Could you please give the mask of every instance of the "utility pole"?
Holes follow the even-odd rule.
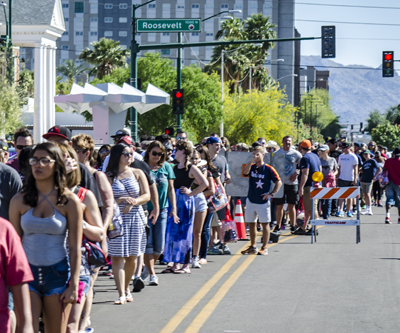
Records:
[[[177,66],[177,89],[181,89],[182,80],[181,77],[182,57],[182,49],[180,48],[178,49]],[[181,124],[181,114],[177,114],[176,117],[176,133],[177,133],[182,129]],[[180,31],[178,34],[178,43],[182,43],[182,34]]]
[[[221,55],[221,102],[223,103],[224,99],[224,51],[222,48]],[[222,119],[220,126],[220,137],[223,137],[223,132],[224,128],[223,125],[223,121]],[[222,109],[223,107],[223,105],[222,104]]]

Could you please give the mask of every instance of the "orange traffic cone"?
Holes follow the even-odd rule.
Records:
[[[238,199],[236,205],[235,213],[234,217],[236,221],[236,225],[239,239],[247,239],[246,233],[246,229],[244,221],[243,213],[240,199]]]

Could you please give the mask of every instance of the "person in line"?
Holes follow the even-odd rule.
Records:
[[[351,147],[349,143],[346,142],[342,143],[342,148],[343,154],[340,155],[338,161],[339,170],[338,185],[340,187],[344,187],[357,186],[358,176],[358,159],[355,154],[351,153]],[[346,209],[348,217],[353,217],[353,212],[352,199],[346,199]],[[339,209],[336,216],[340,217],[344,217],[343,207],[345,199],[339,199]]]
[[[262,147],[256,147],[253,152],[253,157],[249,163],[244,168],[243,173],[245,176],[249,176],[249,188],[246,203],[245,221],[248,222],[250,234],[250,245],[246,250],[242,251],[242,254],[251,254],[268,255],[268,250],[267,245],[268,245],[270,234],[270,226],[271,216],[270,201],[279,190],[282,184],[279,175],[273,167],[264,163],[265,149]],[[259,251],[257,249],[256,243],[257,229],[257,219],[261,223],[263,230],[263,244]],[[271,182],[276,183],[272,190],[271,186]]]
[[[227,151],[231,151],[230,144],[229,140],[225,137],[221,137],[221,150],[226,152]]]
[[[371,141],[368,145],[368,149],[370,150],[373,155],[378,149],[377,145],[375,141]]]
[[[0,309],[0,327],[2,332],[15,332],[16,328],[15,312],[18,319],[18,332],[33,333],[31,305],[31,301],[28,283],[34,280],[29,264],[22,246],[20,238],[13,226],[6,220],[0,217]],[[9,295],[8,288],[10,288],[13,296],[14,310],[12,312],[8,309]]]
[[[81,203],[82,207],[84,220],[82,225],[83,229],[82,231],[84,236],[91,241],[96,242],[101,242],[106,238],[98,204],[94,195],[91,191],[80,187],[79,184],[81,180],[80,169],[76,169],[67,175],[67,186],[72,192],[76,194]],[[92,289],[91,276],[93,276],[88,261],[86,248],[81,245],[81,260],[79,280],[85,287],[82,293],[80,302],[73,305],[68,319],[67,329],[67,333],[76,333],[84,331],[88,327],[87,322],[87,318],[90,314],[93,291],[91,299],[89,299],[90,289]],[[65,156],[77,160],[79,159],[74,149],[70,145],[59,144],[60,148]],[[81,316],[84,309],[88,312],[85,316]],[[90,307],[85,306],[90,301]]]
[[[360,214],[367,215],[373,215],[371,205],[371,193],[373,184],[376,180],[378,175],[382,170],[375,159],[371,159],[371,155],[369,150],[365,150],[364,155],[365,161],[362,166],[362,173],[361,177],[360,182],[364,196],[365,196],[366,210]]]
[[[277,224],[275,227],[274,231],[280,231],[283,215],[283,207],[286,202],[288,207],[291,231],[295,231],[296,217],[296,206],[299,202],[298,189],[298,180],[297,165],[303,156],[297,150],[291,149],[292,143],[292,136],[285,136],[282,140],[282,148],[278,150],[275,154],[285,154],[285,168],[283,180],[284,194],[282,198],[276,198],[274,199],[276,206],[276,214]]]
[[[292,233],[296,234],[301,235],[305,234],[307,227],[308,222],[311,217],[313,208],[315,212],[315,218],[318,218],[318,213],[317,208],[318,204],[318,200],[314,200],[314,207],[312,207],[312,201],[310,195],[310,193],[313,181],[312,180],[312,175],[316,172],[322,172],[321,162],[317,155],[313,154],[311,150],[313,146],[309,140],[304,140],[299,144],[300,151],[303,156],[300,162],[300,173],[299,177],[300,181],[299,188],[299,196],[303,196],[304,216],[304,224],[297,229]]]
[[[29,162],[32,168],[28,173],[22,191],[11,200],[10,209],[10,221],[21,238],[24,249],[35,280],[29,283],[33,324],[34,329],[37,333],[39,326],[39,317],[42,311],[47,332],[66,332],[66,326],[72,304],[76,303],[78,296],[78,288],[81,258],[82,222],[83,214],[81,204],[75,194],[67,188],[66,169],[61,149],[53,143],[48,142],[36,145]],[[65,245],[67,232],[68,236],[69,254],[68,258]]]
[[[162,273],[171,273],[182,274],[191,272],[189,266],[192,256],[193,223],[194,219],[194,196],[207,188],[208,184],[207,180],[197,167],[188,162],[192,153],[192,148],[190,143],[185,141],[178,141],[176,148],[176,159],[179,163],[173,169],[176,177],[174,184],[177,206],[177,211],[179,219],[179,224],[172,218],[169,219],[167,227],[164,254],[164,261],[174,263],[172,267],[166,269]],[[190,189],[195,179],[199,185],[195,190],[191,191]],[[182,263],[182,267],[178,266]]]
[[[109,156],[111,149],[111,145],[107,144],[106,145],[102,145],[99,150],[98,153],[96,164],[96,169],[100,171],[102,170],[103,163],[107,156]]]
[[[17,156],[6,163],[8,165],[13,168],[18,172],[19,172],[19,156],[21,152],[25,147],[34,145],[33,144],[33,139],[32,135],[30,131],[24,127],[19,127],[14,133],[14,143]]]
[[[112,268],[119,296],[115,303],[120,305],[134,301],[129,289],[129,285],[136,268],[137,257],[141,255],[145,252],[146,244],[146,225],[147,220],[144,213],[142,205],[146,203],[150,200],[150,192],[148,183],[145,174],[141,170],[130,167],[133,162],[133,148],[123,143],[120,143],[111,148],[110,161],[107,168],[107,175],[112,186],[114,197],[119,206],[123,221],[124,235],[113,239],[109,239],[109,254],[112,258]]]
[[[205,220],[208,212],[208,208],[206,198],[211,196],[215,194],[215,188],[212,174],[207,169],[207,164],[205,163],[201,165],[199,164],[203,163],[200,154],[197,150],[194,150],[191,157],[190,161],[193,165],[198,167],[207,179],[208,183],[208,187],[204,191],[200,193],[195,196],[195,214],[193,226],[193,253],[192,268],[201,268],[199,254],[202,241],[202,233]],[[193,191],[198,185],[195,180],[192,186]]]
[[[387,170],[388,174],[389,182],[386,186],[385,190],[386,194],[386,212],[385,223],[389,224],[391,223],[390,216],[390,209],[392,205],[398,208],[399,217],[398,218],[398,222],[400,225],[400,147],[396,147],[392,153],[392,158],[387,159],[384,166],[383,171]]]
[[[377,179],[373,182],[372,191],[374,200],[374,204],[372,205],[379,207],[383,207],[381,201],[383,190],[379,181],[376,177],[375,179]],[[374,160],[378,163],[378,165],[382,170],[383,168],[385,163],[385,159],[383,159],[379,151],[377,151],[374,156]]]
[[[6,140],[0,139],[0,163],[2,163],[6,164],[9,158],[9,148]]]
[[[147,240],[146,249],[144,256],[145,267],[140,278],[145,281],[150,275],[149,285],[158,285],[158,278],[155,273],[154,265],[164,251],[166,230],[168,218],[169,202],[171,206],[170,215],[173,219],[175,223],[179,223],[179,218],[177,214],[176,202],[174,186],[175,175],[171,166],[166,160],[166,152],[162,143],[158,141],[152,141],[147,149],[144,158],[144,162],[148,164],[153,179],[157,187],[159,199],[160,214],[157,220],[148,220],[149,232]],[[148,206],[149,213],[154,208],[149,201]]]
[[[188,141],[188,138],[187,133],[182,130],[181,130],[177,132],[176,136],[176,140],[177,142],[182,140],[183,141]]]
[[[322,171],[324,177],[323,179],[322,186],[327,188],[331,188],[336,187],[336,176],[338,173],[338,166],[335,158],[329,156],[329,147],[326,145],[321,145],[319,149],[319,154]],[[328,220],[331,214],[331,209],[332,199],[321,199],[322,216],[324,220]]]

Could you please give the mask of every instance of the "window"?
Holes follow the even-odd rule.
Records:
[[[104,19],[104,23],[112,23],[113,21],[113,17],[105,17]]]
[[[147,35],[148,41],[150,41],[155,42],[156,40],[156,33],[146,33]]]
[[[64,18],[66,23],[67,22],[69,21],[69,18],[67,17]]]
[[[195,32],[191,34],[193,35],[191,36],[199,36],[199,33]]]
[[[199,4],[192,4],[192,9],[199,9]]]
[[[83,31],[76,31],[75,34],[77,36],[83,36]]]
[[[97,36],[98,34],[98,32],[96,31],[90,31],[90,36]]]
[[[207,38],[208,37],[212,37],[213,35],[213,33],[206,33]]]
[[[113,4],[111,3],[105,3],[104,6],[105,9],[112,9],[113,8]]]
[[[162,33],[162,36],[170,36],[170,33]]]
[[[97,14],[98,12],[98,4],[96,3],[91,3],[90,6],[90,13],[93,14]]]
[[[75,2],[74,12],[77,13],[84,13],[84,2]]]
[[[62,8],[69,8],[69,4],[67,3],[63,3],[62,6]]]
[[[119,36],[122,37],[126,37],[128,34],[128,32],[126,31],[119,31]]]
[[[140,37],[141,35],[141,33],[136,33],[135,36]]]
[[[119,5],[119,9],[127,9],[128,7],[127,3],[120,3]]]
[[[177,5],[177,9],[180,10],[184,10],[185,8],[185,6],[183,5]]]
[[[112,37],[113,35],[113,31],[105,31],[104,34],[105,37]]]
[[[161,54],[164,55],[170,55],[171,54],[171,50],[169,49],[161,49]]]
[[[127,17],[119,17],[119,23],[127,23]]]
[[[67,45],[62,45],[62,48],[60,49],[64,50],[68,50],[69,48],[69,46]]]
[[[223,11],[228,10],[229,6],[228,4],[221,4],[220,9],[221,7],[221,11]]]
[[[98,17],[91,17],[90,20],[90,22],[98,22]]]
[[[156,4],[149,4],[148,7],[150,9],[155,9],[156,8]]]
[[[67,32],[66,30],[63,34],[63,36],[68,36],[69,34],[68,30]]]

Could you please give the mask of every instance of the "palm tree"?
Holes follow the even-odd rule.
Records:
[[[105,38],[102,38],[98,41],[90,43],[93,49],[85,48],[79,56],[79,58],[96,67],[97,67],[96,75],[100,80],[106,75],[110,74],[112,70],[118,67],[126,65],[126,57],[130,54],[129,50],[125,49],[120,46],[120,42]]]
[[[77,66],[76,65],[75,61],[71,59],[66,59],[68,60],[64,60],[63,64],[57,67],[57,71],[68,78],[70,88],[75,81],[75,77],[87,71],[87,68],[86,68],[81,64]]]

